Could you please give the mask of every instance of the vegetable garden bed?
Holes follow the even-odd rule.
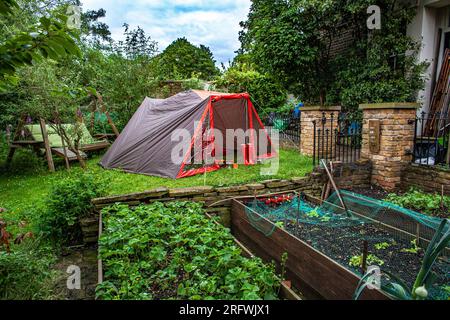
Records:
[[[296,300],[300,298],[276,275],[273,265],[264,265],[259,258],[254,258],[250,252],[231,236],[225,228],[213,220],[205,217],[200,204],[184,202],[175,202],[165,204],[159,203],[131,208],[126,205],[116,205],[102,210],[99,246],[99,284],[97,288],[97,298],[104,299],[274,299],[278,297]],[[101,227],[104,220],[105,230]]]
[[[295,205],[287,206],[283,216],[274,213],[280,210],[277,204],[269,205],[261,215],[254,205],[255,198],[242,201],[234,200],[232,208],[232,233],[242,242],[266,261],[273,259],[280,263],[281,253],[287,252],[289,257],[286,264],[287,274],[295,286],[310,297],[330,299],[351,299],[360,280],[363,240],[368,242],[367,265],[379,265],[381,269],[388,271],[400,277],[407,283],[411,284],[419,271],[424,251],[417,243],[425,246],[430,236],[422,225],[423,233],[416,242],[415,235],[399,228],[400,218],[390,220],[398,224],[393,226],[379,221],[375,222],[369,216],[367,220],[360,217],[348,220],[343,211],[341,215],[325,213],[316,206],[322,204],[319,200],[306,196],[302,205],[300,221],[296,219],[298,212]],[[449,261],[441,257],[433,269],[438,276],[436,283],[432,290],[434,298],[446,299],[445,292],[448,288],[449,280]],[[365,290],[362,299],[384,299],[389,298],[380,290]],[[270,203],[266,197],[257,203]]]

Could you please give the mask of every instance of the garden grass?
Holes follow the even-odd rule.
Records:
[[[46,196],[51,188],[53,183],[67,176],[79,174],[82,170],[77,163],[72,163],[72,169],[66,171],[62,162],[57,162],[57,173],[49,173],[46,169],[46,163],[29,152],[21,150],[8,170],[3,165],[4,160],[0,162],[0,207],[9,210],[4,215],[11,222],[24,220],[32,223],[33,219],[31,214],[44,205]],[[206,174],[206,185],[217,186],[226,186],[260,181],[270,179],[278,179],[304,176],[313,170],[312,159],[301,155],[296,150],[280,150],[278,174],[271,176],[261,176],[261,169],[270,165],[264,164],[253,166],[241,166],[237,169],[226,168]],[[107,182],[107,195],[114,195],[144,191],[158,187],[179,188],[205,185],[204,175],[200,175],[176,180],[165,178],[126,173],[118,170],[106,170],[97,165],[102,156],[98,155],[88,161],[88,171]],[[5,150],[0,153],[1,159],[6,159]]]

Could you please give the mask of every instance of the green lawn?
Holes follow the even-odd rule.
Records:
[[[45,163],[28,152],[21,150],[8,172],[4,168],[0,173],[0,206],[8,210],[7,218],[17,221],[21,219],[32,220],[28,213],[41,206],[53,183],[65,176],[79,173],[81,169],[76,165],[69,171],[65,170],[62,163],[59,163],[57,173],[47,173]],[[206,185],[223,186],[281,178],[299,177],[311,172],[313,167],[311,159],[300,155],[297,151],[289,150],[280,150],[280,168],[278,174],[274,176],[264,176],[260,175],[261,168],[268,165],[241,166],[237,169],[223,169],[206,175]],[[104,170],[97,164],[101,157],[97,156],[88,161],[88,170],[99,177],[108,180],[108,194],[113,195],[143,191],[162,186],[173,188],[204,185],[204,176],[202,175],[175,180],[164,178],[125,173],[113,170]],[[3,165],[3,160],[6,156],[6,150],[0,153],[0,169]]]

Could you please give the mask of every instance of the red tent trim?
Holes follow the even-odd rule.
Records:
[[[205,110],[203,114],[191,140],[191,143],[189,148],[183,160],[183,162],[179,172],[176,178],[180,178],[182,176],[184,168],[188,159],[190,155],[195,142],[195,139],[197,136],[202,127],[204,120],[205,119],[207,114],[210,109],[212,104],[211,99],[209,100],[208,106]]]
[[[261,128],[263,128],[266,135],[271,146],[273,146],[271,139],[256,110],[252,102],[248,93],[242,93],[240,94],[218,95],[211,95],[207,106],[203,114],[191,140],[190,146],[185,156],[179,172],[176,179],[181,178],[188,177],[207,172],[212,172],[220,169],[220,165],[217,163],[201,168],[196,169],[184,170],[192,150],[194,146],[196,137],[200,134],[202,127],[208,113],[209,111],[210,128],[214,130],[214,113],[213,104],[221,100],[246,99],[248,105],[248,109],[249,129],[254,129],[253,118],[253,114],[254,114]],[[257,160],[264,159],[268,159],[276,156],[278,154],[273,149],[272,152],[257,156]],[[253,131],[251,131],[250,142],[255,147],[255,139]],[[214,132],[212,132],[212,136],[211,140],[213,144],[215,140]],[[215,155],[214,146],[210,154]],[[245,165],[254,164],[246,161]]]

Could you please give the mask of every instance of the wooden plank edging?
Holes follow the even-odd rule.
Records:
[[[288,252],[288,260],[286,264],[286,268],[290,277],[295,284],[301,287],[306,285],[326,299],[351,299],[359,281],[360,277],[301,240],[282,229],[278,228],[271,222],[261,216],[258,217],[259,221],[258,224],[264,225],[264,229],[269,229],[273,228],[274,231],[269,238],[253,227],[245,212],[245,206],[238,201],[233,200],[232,213],[232,233],[248,247],[256,253],[260,253],[264,260],[272,259],[278,263],[280,263],[282,252]],[[384,300],[389,299],[381,290],[366,290],[363,295],[363,299],[380,299]]]

